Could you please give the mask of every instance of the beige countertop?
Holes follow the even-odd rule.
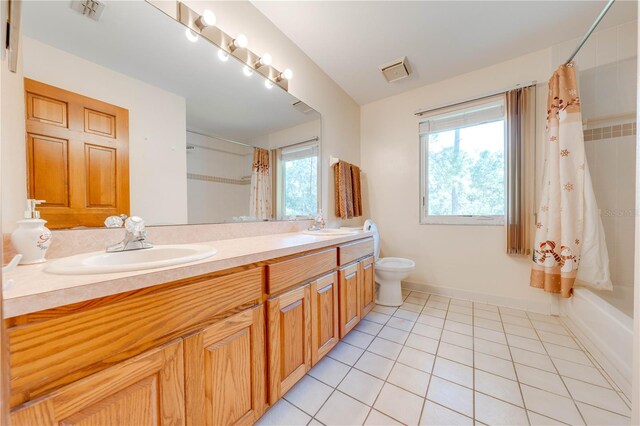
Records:
[[[107,296],[148,287],[162,283],[188,278],[275,258],[343,243],[371,236],[371,232],[360,231],[356,234],[339,236],[314,236],[298,232],[213,241],[199,244],[209,245],[217,250],[216,255],[207,259],[176,266],[129,272],[83,275],[58,275],[44,272],[45,264],[20,266],[4,275],[3,280],[14,280],[13,284],[3,292],[4,301],[3,316],[7,318]]]

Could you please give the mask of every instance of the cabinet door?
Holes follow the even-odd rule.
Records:
[[[360,299],[359,268],[357,262],[339,270],[339,307],[340,337],[342,338],[357,325],[361,318]]]
[[[339,317],[338,298],[337,277],[337,273],[332,273],[319,279],[311,284],[310,289],[311,302],[312,352],[312,365],[314,365],[336,345],[339,340]]]
[[[310,300],[310,286],[307,285],[267,301],[269,328],[268,338],[269,356],[269,398],[272,405],[285,394],[311,367],[311,323]]]
[[[253,309],[247,310],[212,325],[200,332],[185,339],[185,361],[187,424],[194,425],[238,425],[253,424],[262,414],[266,406],[264,327],[264,310],[261,305]]]
[[[183,340],[177,340],[120,363],[100,372],[79,380],[54,391],[50,394],[15,408],[11,414],[12,425],[99,425],[103,426],[136,425],[177,425],[185,423],[183,353]]]
[[[362,317],[366,316],[371,311],[375,305],[375,285],[374,262],[374,257],[369,257],[359,262],[359,270],[361,286],[361,295],[362,299],[361,306],[361,313]]]

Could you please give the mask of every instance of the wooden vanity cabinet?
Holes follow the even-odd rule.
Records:
[[[184,345],[186,404],[186,425],[251,425],[264,413],[266,405],[266,373],[264,309],[261,305],[252,309],[244,311],[214,324],[195,334],[185,338]]]
[[[311,367],[311,308],[310,285],[308,284],[267,300],[268,336],[269,386],[269,400],[272,405],[287,392],[296,382],[302,378]]]
[[[361,315],[363,318],[372,310],[375,305],[375,278],[374,265],[375,263],[373,255],[364,259],[358,263],[360,277],[361,309]]]
[[[183,356],[183,343],[181,338],[112,366],[104,370],[74,382],[13,410],[11,414],[11,421],[13,425],[51,426],[56,425],[85,425],[118,426],[126,424],[137,425],[179,425],[185,423]]]
[[[361,319],[361,291],[359,267],[359,263],[354,263],[342,268],[338,271],[339,279],[338,288],[339,286],[339,312],[340,338],[342,338],[354,328]]]
[[[209,274],[24,315],[7,320],[11,369],[11,417],[13,425],[147,425],[244,425],[256,423],[269,404],[274,404],[349,332],[374,305],[374,267],[370,238],[343,245],[285,257],[260,265]]]
[[[339,333],[339,303],[337,273],[334,272],[318,279],[310,284],[311,308],[311,316],[312,360],[313,366],[332,349],[338,342],[340,338]]]

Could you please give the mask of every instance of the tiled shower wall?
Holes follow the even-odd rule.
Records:
[[[637,22],[633,20],[627,23],[597,31],[588,40],[575,59],[578,72],[586,154],[596,197],[604,226],[614,292],[608,299],[625,312],[632,313],[632,295],[634,267],[635,195],[636,107]],[[556,64],[561,64],[575,47],[577,40],[571,40],[553,47],[552,60]]]
[[[633,286],[634,263],[635,197],[635,168],[636,138],[635,123],[629,125],[627,131],[616,131],[616,126],[606,126],[585,130],[585,147],[587,159],[601,216],[605,230],[605,234],[610,261],[611,276],[614,286]]]

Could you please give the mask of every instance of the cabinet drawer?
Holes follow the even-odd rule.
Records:
[[[239,307],[260,303],[262,299],[263,275],[262,267],[214,278],[199,277],[172,288],[115,302],[99,307],[28,325],[12,327],[8,331],[10,346],[11,406],[17,405],[61,386],[97,372],[162,343],[190,332],[205,324],[225,317]]]
[[[337,267],[337,257],[335,247],[306,255],[275,263],[267,266],[268,276],[267,293],[274,294],[284,290],[294,285],[304,283]]]
[[[342,245],[338,247],[338,253],[339,265],[342,266],[359,259],[373,254],[374,248],[373,238],[369,238]]]

